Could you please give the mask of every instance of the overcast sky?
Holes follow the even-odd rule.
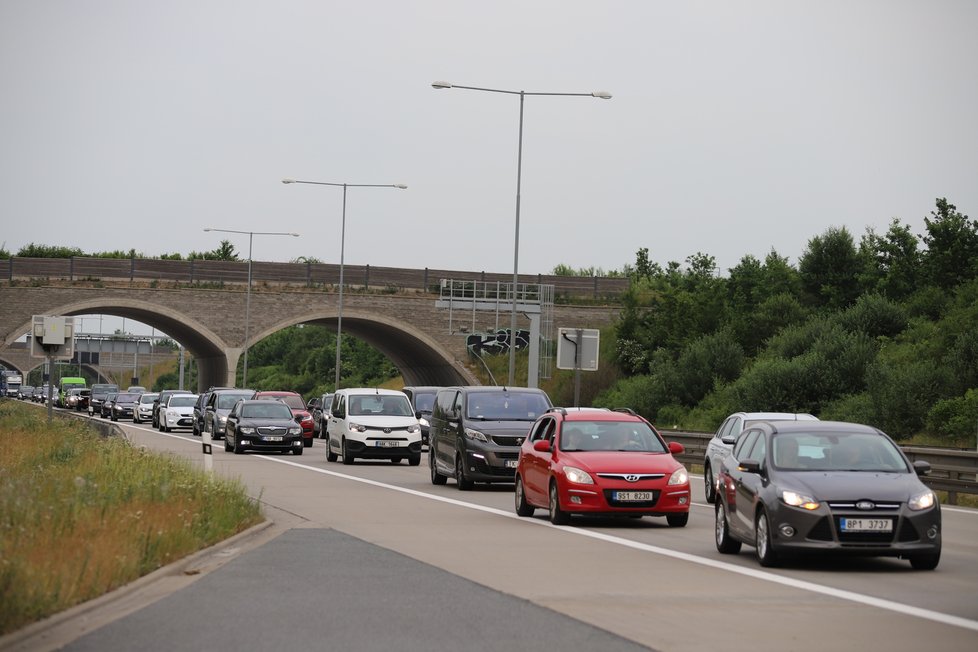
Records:
[[[408,184],[409,189],[350,188],[347,201],[346,263],[511,273],[513,267],[519,115],[519,96],[457,89],[434,90],[432,81],[526,92],[611,92],[614,98],[528,96],[525,101],[519,267],[522,273],[550,273],[558,263],[576,268],[622,269],[642,246],[661,264],[700,252],[714,256],[723,275],[747,253],[762,259],[772,248],[795,264],[811,238],[831,227],[847,227],[858,241],[868,226],[882,233],[896,216],[920,233],[937,197],[946,197],[964,213],[978,218],[978,3],[973,0],[798,2],[658,1],[267,0],[0,0],[0,242],[11,254],[30,242],[78,247],[87,252],[136,249],[148,256],[211,250],[226,236],[246,258],[249,238],[202,232],[203,226],[250,231],[296,231],[302,237],[255,236],[254,259],[285,261],[304,255],[339,263],[342,188],[280,184],[282,177],[349,184]]]

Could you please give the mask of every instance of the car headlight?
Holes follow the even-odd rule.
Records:
[[[672,473],[668,481],[667,485],[677,485],[688,484],[688,474],[687,470],[683,466]]]
[[[430,426],[430,422],[425,418],[420,418],[419,421],[420,425],[424,427],[428,427]]]
[[[933,491],[928,490],[919,494],[912,496],[908,502],[908,507],[914,511],[918,511],[930,508],[936,503],[936,496]]]
[[[301,435],[303,430],[299,427],[290,427],[289,430],[289,434],[294,435]]]
[[[569,466],[563,467],[563,472],[568,481],[578,484],[594,484],[593,478],[588,473],[581,469]]]
[[[255,428],[253,427],[241,427],[237,429],[239,433],[245,435],[251,435],[255,433]]]
[[[480,441],[484,443],[489,443],[489,438],[483,433],[477,430],[469,428],[465,428],[464,433],[467,438],[474,440]]]
[[[790,490],[782,490],[780,496],[782,501],[787,505],[811,511],[819,508],[820,504],[814,497]]]
[[[349,430],[357,432],[364,432],[367,430],[366,426],[358,424],[354,422],[349,422]]]
[[[308,422],[312,422],[313,420],[312,416],[310,415],[305,415],[300,418],[303,423]]]
[[[222,415],[218,417],[218,421],[220,425],[225,425],[227,420],[227,416]]]
[[[407,432],[410,434],[416,433],[420,432],[420,428],[421,429],[419,424],[410,424],[407,428]]]

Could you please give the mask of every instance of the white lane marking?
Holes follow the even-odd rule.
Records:
[[[287,460],[260,455],[251,456],[275,462],[418,497],[517,520],[523,523],[556,529],[572,534],[590,538],[745,576],[819,594],[958,627],[978,631],[978,621],[933,611],[875,597],[786,577],[764,571],[740,566],[669,549],[633,541],[611,535],[573,527],[557,526],[543,520],[522,518],[511,512],[483,506],[355,476],[310,466]]]

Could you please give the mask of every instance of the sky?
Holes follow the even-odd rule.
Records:
[[[253,259],[285,262],[301,256],[339,263],[343,188],[281,183],[282,178],[349,184],[407,184],[408,188],[347,188],[345,258],[347,264],[512,273],[514,263],[520,103],[518,94],[431,87],[433,82],[528,93],[611,93],[613,98],[526,95],[524,105],[519,234],[519,272],[546,275],[558,265],[609,272],[633,264],[641,247],[660,265],[699,253],[712,254],[722,275],[748,254],[763,259],[772,249],[795,265],[812,237],[845,226],[857,241],[869,227],[884,233],[895,216],[921,235],[936,198],[945,197],[965,214],[978,218],[978,6],[973,0],[886,1],[571,0],[549,1],[384,0],[0,0],[0,244],[13,254],[29,243],[76,247],[88,252],[134,249],[147,256],[212,250],[226,237],[246,259],[249,236],[202,231],[204,227],[259,232],[297,232],[301,237],[253,236]]]

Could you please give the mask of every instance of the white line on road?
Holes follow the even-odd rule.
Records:
[[[410,495],[517,520],[522,523],[561,530],[567,533],[590,538],[746,576],[752,578],[815,593],[958,627],[978,631],[978,621],[899,603],[853,592],[786,577],[755,569],[742,567],[732,564],[588,530],[564,526],[557,526],[544,521],[519,517],[515,513],[444,497],[377,481],[319,468],[287,460],[261,455],[251,455],[270,461]]]

